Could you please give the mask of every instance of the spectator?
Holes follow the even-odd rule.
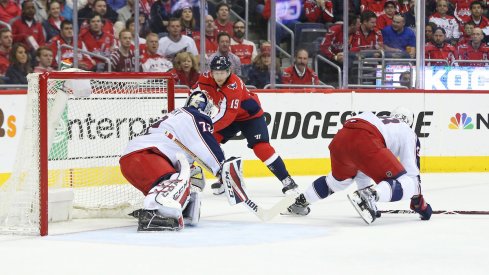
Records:
[[[133,51],[131,48],[133,39],[131,31],[127,29],[123,29],[119,34],[119,48],[112,51],[110,58],[112,71],[117,72],[135,72],[135,66],[134,62],[135,56]]]
[[[157,53],[159,46],[159,39],[157,34],[153,33],[149,33],[146,37],[146,50],[141,61],[142,72],[167,72],[173,69],[173,64],[167,59],[163,56]]]
[[[256,47],[255,43],[249,40],[244,39],[245,31],[245,23],[242,21],[236,21],[233,26],[233,37],[230,44],[231,52],[236,55],[240,58],[241,65],[250,65],[252,60],[256,57],[257,53]]]
[[[59,47],[62,45],[74,46],[73,35],[73,25],[71,21],[65,20],[61,23],[60,30],[60,34],[56,36],[51,39],[50,46],[55,57],[52,64],[53,68],[58,68],[58,64],[62,61],[69,63],[73,63],[74,52],[71,48]],[[78,56],[78,64],[79,68],[88,71],[93,70],[96,62],[87,55],[79,53]],[[78,48],[83,50],[87,50],[86,46],[82,40],[78,40]],[[61,60],[57,59],[58,57],[58,49],[60,53]]]
[[[307,50],[303,49],[299,49],[295,55],[295,61],[293,65],[284,69],[282,77],[282,83],[287,84],[317,85],[319,85],[318,75],[310,68],[308,66],[308,62],[309,58]]]
[[[384,43],[384,50],[391,52],[391,54],[395,53],[394,56],[397,57],[408,57],[415,58],[416,37],[413,31],[409,28],[405,28],[405,24],[404,17],[400,15],[395,15],[393,19],[392,25],[386,27],[382,30],[382,34]]]
[[[383,14],[384,12],[384,7],[385,3],[389,0],[361,0],[361,4],[360,9],[361,13],[365,12],[366,11],[372,11],[377,17]]]
[[[15,20],[12,24],[12,29],[13,39],[14,43],[23,43],[27,48],[28,52],[33,52],[40,46],[45,44],[45,38],[42,26],[40,22],[38,22],[34,19],[35,13],[35,6],[33,0],[25,0],[22,4],[22,13],[21,17]]]
[[[399,13],[403,15],[411,10],[411,2],[416,1],[416,0],[400,0],[398,1],[399,7]]]
[[[480,28],[477,27],[473,29],[471,40],[466,43],[459,46],[457,50],[457,60],[488,60],[489,50],[489,46],[483,43],[482,42],[484,35]],[[489,64],[489,63],[463,63],[459,65],[466,66],[472,66],[481,67],[485,66]]]
[[[176,73],[178,77],[178,83],[181,85],[185,85],[192,88],[197,81],[199,77],[199,66],[197,58],[190,53],[186,52],[178,53],[175,58],[174,62]]]
[[[215,24],[217,28],[218,32],[225,32],[229,34],[230,36],[233,32],[233,23],[230,19],[230,6],[224,2],[220,2],[216,7],[216,17]]]
[[[339,64],[343,64],[343,22],[340,21],[330,27],[323,40],[320,46],[320,52],[330,60],[334,62]],[[360,20],[358,16],[354,14],[349,14],[348,18],[349,22],[349,28],[348,26],[349,33],[349,37],[351,40],[352,35],[359,29],[360,25]]]
[[[106,0],[87,0],[87,5],[83,8],[78,11],[78,20],[79,26],[83,25],[84,21],[88,21],[95,12],[101,15],[103,19],[106,19],[110,21],[110,23],[106,23],[112,26],[117,20],[118,15],[116,11],[115,11],[109,6],[107,6]],[[99,1],[104,2],[99,4]],[[111,33],[113,34],[113,30]]]
[[[381,31],[376,28],[376,22],[377,16],[371,11],[367,11],[362,13],[360,18],[361,24],[358,30],[353,34],[351,42],[351,52],[358,52],[361,50],[376,50],[382,49],[383,45],[383,39]]]
[[[463,28],[464,28],[463,34],[459,40],[457,45],[462,45],[467,43],[470,42],[473,31],[475,27],[475,23],[471,21],[470,21],[466,23],[465,24]]]
[[[231,63],[231,73],[233,73],[239,76],[241,76],[242,72],[241,71],[241,65],[240,58],[234,54],[230,51],[230,42],[231,38],[229,34],[225,32],[220,32],[217,37],[218,43],[218,49],[217,51],[208,57],[206,67],[208,71],[210,69],[209,65],[212,60],[213,60],[215,56],[224,56],[228,58]]]
[[[144,14],[140,14],[140,26],[139,39],[138,37],[139,43],[139,51],[141,57],[144,53],[146,48],[146,40],[145,38],[150,32],[149,26]],[[133,39],[135,36],[135,26],[134,17],[131,17],[125,24],[126,29],[127,29],[131,32]],[[132,41],[131,42],[131,50],[135,50],[135,43],[134,45],[135,40],[134,40]],[[144,19],[141,18],[143,17]],[[143,22],[141,21],[144,20]]]
[[[436,13],[432,14],[429,18],[429,22],[433,22],[439,27],[445,29],[447,41],[453,45],[455,45],[460,37],[459,25],[455,17],[451,16],[447,14],[448,10],[448,2],[445,0],[438,0],[436,6]]]
[[[107,6],[106,0],[94,0],[92,8],[92,12],[91,15],[97,14],[101,16],[103,25],[102,28],[103,32],[108,33],[109,33],[114,36],[114,27],[113,22],[109,15],[109,9]],[[83,29],[87,29],[89,28],[88,19],[84,20],[80,28],[80,32],[83,32]],[[117,14],[116,12],[116,16],[117,18]]]
[[[67,20],[72,21],[73,17],[73,1],[71,0],[60,0],[61,5],[62,3],[61,12],[61,16],[62,16]],[[78,5],[80,8],[81,2],[79,0]]]
[[[12,19],[21,15],[22,11],[18,4],[17,5],[17,1],[11,0],[0,0],[0,21],[2,21],[9,24],[11,19]]]
[[[88,51],[109,58],[114,47],[115,43],[115,39],[111,33],[105,32],[103,30],[103,18],[98,14],[93,14],[89,22],[89,29],[84,31],[80,33],[79,39],[85,43]],[[105,64],[106,60],[99,58],[94,58],[96,65],[96,71],[102,71],[106,70]]]
[[[12,46],[13,42],[12,33],[9,29],[5,28],[1,29],[0,30],[0,76],[4,76],[9,65],[10,65],[9,56]]]
[[[432,42],[433,42],[433,33],[437,26],[436,24],[432,22],[428,22],[425,27],[425,42],[426,44]]]
[[[151,5],[150,16],[150,27],[152,32],[159,34],[168,32],[167,28],[168,26],[171,13],[171,5],[170,0],[157,0]]]
[[[61,6],[60,2],[54,0],[50,2],[49,1],[48,12],[49,15],[47,20],[43,21],[43,27],[46,34],[46,41],[50,41],[53,37],[59,34],[60,30],[61,23],[65,18],[61,16]]]
[[[407,12],[403,13],[404,18],[406,24],[404,25],[414,31],[416,34],[416,25],[415,8],[416,0],[410,0],[409,3],[409,8]]]
[[[48,19],[48,14],[49,10],[48,3],[49,5],[48,0],[38,0],[34,1],[36,11],[34,19],[38,22],[42,22]]]
[[[200,33],[197,29],[196,27],[196,23],[195,19],[193,15],[192,6],[189,4],[187,4],[182,7],[180,19],[182,27],[182,34],[186,35],[194,39],[197,37],[200,37]]]
[[[27,50],[27,47],[21,43],[15,43],[12,47],[10,54],[10,64],[7,70],[5,75],[7,84],[28,84],[26,76],[32,72],[30,57]]]
[[[399,82],[401,86],[404,86],[408,88],[413,88],[413,85],[411,76],[411,72],[409,71],[405,71],[400,74]]]
[[[329,0],[304,0],[304,6],[306,21],[309,22],[326,23],[333,22],[334,18],[333,13],[333,3]]]
[[[471,16],[470,16],[468,21],[465,22],[473,22],[475,26],[482,29],[484,34],[487,36],[489,35],[489,19],[486,17],[481,14],[483,14],[482,3],[481,1],[472,1],[470,5]]]
[[[470,20],[471,12],[470,8],[471,2],[475,1],[473,0],[450,0],[451,3],[454,7],[454,17],[462,24]]]
[[[270,84],[270,67],[272,66],[271,59],[271,42],[265,42],[261,45],[260,52],[253,60],[252,66],[248,74],[246,85],[252,85],[259,89],[263,89],[265,85]],[[279,84],[281,83],[281,77],[279,61],[275,64],[276,68],[276,83]]]
[[[180,19],[176,18],[169,18],[168,29],[169,32],[167,37],[164,37],[159,40],[159,44],[158,53],[168,59],[171,60],[180,52],[186,51],[192,53],[192,55],[198,55],[197,48],[193,39],[185,35],[182,35]]]
[[[117,21],[117,22],[121,22],[124,24],[132,17],[134,16],[134,10],[133,12],[134,6],[134,0],[127,0],[127,4],[116,10],[117,14],[118,14]]]
[[[38,66],[34,68],[33,72],[37,73],[50,72],[54,70],[51,66],[53,62],[53,53],[51,48],[47,46],[42,46],[36,50],[36,61],[38,62]]]
[[[386,26],[388,26],[392,25],[393,18],[396,13],[396,5],[395,3],[391,1],[387,1],[384,5],[384,13],[378,16],[377,20],[376,25],[379,30],[383,30]]]
[[[217,28],[215,25],[213,17],[211,15],[207,15],[205,19],[205,52],[206,59],[207,58],[212,54],[216,52],[218,48],[217,37],[218,31],[217,33]],[[194,40],[198,49],[199,49],[199,53],[201,52],[200,43],[200,36],[199,38],[195,38]]]
[[[447,61],[450,66],[455,58],[455,48],[450,44],[446,42],[446,30],[440,27],[438,27],[434,30],[433,37],[433,42],[426,44],[425,49],[425,59],[442,59]],[[446,66],[448,64],[445,62],[433,61],[427,60],[427,65],[435,66],[434,65]]]

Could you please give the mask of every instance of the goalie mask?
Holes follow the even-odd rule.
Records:
[[[218,109],[213,102],[209,95],[204,91],[198,90],[194,90],[189,96],[185,104],[186,107],[192,107],[197,109],[202,113],[212,118],[217,114],[218,110]]]
[[[404,107],[399,107],[391,111],[391,117],[394,117],[404,122],[410,127],[412,127],[414,120],[414,113],[408,109]]]

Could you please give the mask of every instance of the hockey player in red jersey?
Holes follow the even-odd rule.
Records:
[[[261,106],[257,95],[247,90],[242,80],[235,74],[230,72],[231,63],[227,57],[223,56],[215,56],[210,63],[210,67],[211,71],[201,74],[197,83],[194,87],[207,91],[219,108],[218,114],[213,118],[214,128],[214,135],[220,143],[225,143],[241,131],[247,140],[248,146],[262,162],[264,162],[273,174],[282,182],[283,186],[282,192],[285,193],[290,190],[297,188],[297,185],[291,177],[288,172],[283,161],[270,144],[268,131]],[[217,194],[224,192],[221,183],[213,184],[214,193]]]
[[[119,162],[122,174],[132,185],[142,192],[145,196],[143,209],[133,212],[134,216],[139,218],[139,224],[138,231],[180,230],[186,225],[194,225],[198,223],[200,216],[200,191],[204,188],[205,182],[202,177],[194,177],[195,173],[202,175],[202,170],[198,168],[190,170],[189,164],[194,162],[194,158],[167,136],[167,132],[177,139],[193,153],[218,177],[224,159],[224,155],[218,143],[212,135],[212,122],[210,117],[212,113],[216,113],[217,109],[213,103],[203,91],[194,91],[187,100],[185,107],[177,109],[169,113],[148,128],[146,133],[131,140],[125,150]]]
[[[365,112],[346,121],[342,128],[335,136],[329,146],[331,161],[331,174],[317,178],[308,189],[296,198],[296,202],[287,209],[290,213],[298,215],[307,215],[310,211],[309,204],[325,198],[332,194],[346,189],[355,181],[360,189],[348,196],[353,205],[365,222],[372,223],[378,216],[376,201],[387,202],[411,199],[410,208],[419,214],[422,220],[429,220],[432,213],[431,206],[426,203],[421,192],[419,169],[419,153],[420,145],[417,136],[410,127],[414,119],[414,114],[405,108],[398,108],[389,116],[376,117],[372,112]],[[376,184],[375,188],[369,186],[371,178]]]

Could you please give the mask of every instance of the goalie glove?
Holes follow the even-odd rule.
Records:
[[[190,174],[190,182],[192,186],[198,188],[201,193],[205,187],[205,177],[202,169],[200,166],[196,166],[192,165],[191,167]]]
[[[231,157],[222,164],[221,173],[221,181],[222,181],[226,196],[230,205],[236,205],[249,199],[245,191],[244,182],[242,174],[242,158]]]

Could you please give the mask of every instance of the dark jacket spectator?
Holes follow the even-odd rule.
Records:
[[[32,72],[30,57],[27,50],[26,46],[20,43],[14,44],[10,53],[10,65],[7,69],[7,71],[5,75],[7,84],[28,84],[26,76]]]

